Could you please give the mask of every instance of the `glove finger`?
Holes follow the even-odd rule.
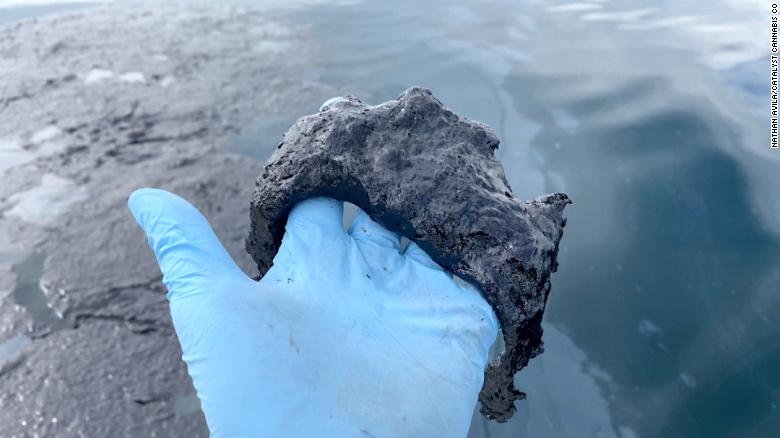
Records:
[[[313,243],[313,239],[320,239],[327,236],[334,236],[343,235],[344,231],[342,226],[343,208],[343,202],[329,198],[321,197],[305,200],[295,205],[291,211],[287,220],[285,237],[290,234]]]
[[[167,288],[169,300],[181,296],[212,291],[217,283],[224,284],[232,278],[243,279],[247,278],[224,248],[204,216],[193,206],[181,197],[164,190],[145,188],[134,191],[128,199],[128,207],[137,222],[147,236],[149,244],[155,254]]]
[[[437,263],[430,258],[430,256],[415,243],[410,241],[404,253],[405,256],[423,265],[433,269],[439,270],[443,270]]]
[[[364,211],[360,210],[349,228],[349,233],[355,240],[372,242],[380,246],[395,249],[396,251],[400,250],[401,237],[397,234],[386,229],[381,225],[372,220]]]
[[[288,216],[285,233],[280,247],[274,259],[274,267],[284,267],[300,274],[307,272],[305,265],[313,260],[318,260],[325,256],[338,258],[339,249],[347,239],[342,225],[343,203],[330,198],[320,197],[305,200],[295,205]],[[291,271],[284,275],[292,275]]]

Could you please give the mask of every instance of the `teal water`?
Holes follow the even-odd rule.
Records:
[[[312,81],[323,82],[375,104],[393,98],[410,85],[426,86],[455,111],[493,126],[502,141],[499,155],[515,193],[527,199],[553,191],[566,191],[573,199],[545,321],[546,352],[519,375],[518,386],[529,394],[510,423],[498,425],[476,417],[470,437],[775,437],[780,431],[780,154],[768,148],[768,11],[764,2],[724,0],[710,2],[618,0],[614,1],[550,2],[523,0],[424,2],[397,0],[390,2],[341,2],[336,6],[310,1],[267,10],[281,24],[305,25],[309,42],[319,54],[300,67]],[[297,117],[315,111],[328,96],[322,95],[289,113],[258,121],[233,142],[233,151],[267,159],[284,131]]]
[[[401,0],[390,3],[358,3],[336,7],[312,5],[278,12],[278,21],[310,25],[311,41],[322,55],[304,67],[313,80],[326,82],[375,104],[392,98],[409,85],[427,86],[452,109],[493,126],[502,140],[499,155],[516,194],[528,198],[552,191],[566,191],[573,199],[546,317],[547,352],[518,378],[528,396],[515,419],[503,426],[476,420],[470,436],[513,437],[772,437],[780,433],[780,269],[777,260],[780,250],[780,154],[769,151],[766,69],[768,54],[762,27],[769,17],[762,4],[719,1],[703,10],[692,2],[598,2],[560,3],[527,1],[459,2],[426,5]],[[262,159],[269,155],[287,124],[319,107],[319,100],[295,113],[261,121],[249,132],[255,146],[238,148]]]

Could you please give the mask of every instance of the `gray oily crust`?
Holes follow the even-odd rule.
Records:
[[[384,227],[414,241],[445,269],[480,287],[484,297],[492,306],[501,325],[506,349],[500,357],[488,365],[480,398],[482,415],[501,422],[508,420],[515,411],[514,401],[526,397],[514,387],[513,375],[542,351],[542,317],[550,287],[550,274],[557,269],[556,256],[565,223],[562,212],[570,198],[559,192],[526,202],[514,199],[500,163],[493,157],[500,141],[488,126],[462,117],[449,110],[425,88],[409,88],[395,100],[369,107],[352,96],[323,107],[317,114],[302,117],[289,130],[259,177],[251,203],[251,226],[245,246],[263,274],[269,269],[282,239],[288,213],[296,203],[308,198],[324,196],[356,204]]]

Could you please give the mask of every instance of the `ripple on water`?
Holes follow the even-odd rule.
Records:
[[[506,425],[490,422],[475,414],[474,421],[483,423],[482,427],[473,423],[470,438],[484,438],[504,436],[554,437],[584,436],[596,436],[606,438],[619,438],[636,436],[633,429],[629,426],[617,424],[610,411],[610,400],[613,396],[615,383],[610,375],[590,361],[586,353],[579,347],[559,328],[550,324],[544,324],[545,353],[535,359],[516,377],[519,388],[528,394],[528,398],[517,405],[518,412]],[[582,431],[598,431],[597,434],[590,435]],[[512,430],[513,435],[504,435],[507,430]]]

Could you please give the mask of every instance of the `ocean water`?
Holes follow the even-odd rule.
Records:
[[[513,420],[502,426],[475,418],[471,437],[771,437],[780,432],[780,200],[780,153],[769,149],[768,100],[768,10],[762,2],[717,1],[704,7],[698,2],[586,1],[577,3],[524,1],[452,2],[428,4],[401,0],[392,2],[358,2],[337,7],[310,5],[279,13],[279,19],[307,23],[321,55],[309,68],[312,79],[335,84],[374,104],[392,98],[409,85],[426,86],[455,111],[493,126],[502,141],[498,154],[516,194],[529,199],[552,191],[566,191],[573,199],[546,315],[546,352],[519,375],[518,385],[529,394]],[[281,128],[319,105],[313,101],[307,111],[258,122],[252,138],[269,138],[265,148],[241,148],[263,159],[280,138]]]
[[[498,154],[517,197],[532,198],[553,191],[566,191],[575,202],[566,212],[569,219],[545,319],[546,352],[518,376],[518,386],[529,394],[510,423],[499,425],[475,417],[470,437],[773,437],[780,431],[780,152],[769,150],[768,5],[760,1],[547,1],[419,2],[396,0],[392,2],[297,2],[267,9],[281,23],[305,24],[319,56],[302,67],[311,80],[329,83],[374,104],[393,98],[410,85],[428,86],[451,109],[492,126],[502,141]],[[317,110],[321,99],[248,127],[231,148],[264,160],[295,118]],[[27,16],[45,13],[59,5],[12,11]]]

